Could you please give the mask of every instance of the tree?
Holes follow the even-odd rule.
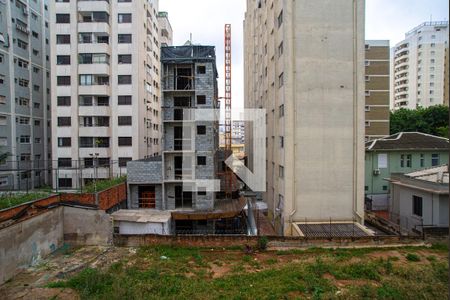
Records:
[[[448,137],[449,115],[449,108],[442,105],[438,105],[425,108],[419,108],[415,110],[407,109],[403,108],[390,113],[390,133],[393,134],[400,132],[420,132],[439,136]]]

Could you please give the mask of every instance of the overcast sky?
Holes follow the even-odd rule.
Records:
[[[246,0],[160,0],[160,11],[167,11],[174,33],[174,45],[183,45],[189,38],[191,32],[194,43],[199,44],[216,46],[217,58],[217,65],[219,73],[219,96],[223,96],[223,72],[224,66],[223,62],[224,24],[228,23],[232,24],[233,67],[232,72],[233,107],[242,107],[244,93],[243,86],[243,21],[246,8]],[[423,22],[428,21],[432,18],[433,21],[448,21],[449,0],[366,0],[366,39],[381,39],[390,40],[391,47],[402,40],[406,32]]]

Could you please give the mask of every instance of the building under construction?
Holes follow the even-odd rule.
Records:
[[[159,226],[164,232],[153,231],[152,233],[246,233],[246,219],[243,214],[245,201],[238,198],[236,179],[230,191],[227,171],[222,159],[228,157],[219,151],[219,116],[212,112],[219,108],[219,104],[215,48],[211,46],[188,45],[176,47],[163,47],[161,52],[162,72],[163,151],[162,156],[129,162],[127,166],[128,172],[128,206],[135,213],[126,212],[126,217],[121,216],[121,212],[115,213],[115,220],[127,226],[118,226],[121,233],[149,232],[141,228],[158,222],[170,222],[170,226]],[[146,216],[144,224],[136,223],[142,216]],[[170,211],[170,220],[167,220],[167,211]],[[221,181],[222,190],[217,189]],[[154,223],[148,216],[153,216]]]

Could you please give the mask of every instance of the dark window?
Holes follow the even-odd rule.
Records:
[[[422,217],[423,213],[423,201],[422,197],[420,197],[413,195],[413,213],[414,215]]]
[[[58,55],[57,58],[57,65],[69,65],[70,63],[70,55]]]
[[[118,84],[131,84],[132,82],[132,76],[130,75],[118,75]]]
[[[131,0],[118,0],[119,3],[132,2]]]
[[[118,125],[121,126],[131,126],[132,124],[132,117],[130,116],[118,116]]]
[[[388,188],[387,185],[383,185],[382,189],[384,190],[382,191],[387,191]]]
[[[60,127],[64,127],[71,126],[71,117],[58,117],[57,121],[57,125]]]
[[[72,188],[72,178],[59,178],[58,180],[58,184],[59,188]]]
[[[56,14],[56,23],[70,23],[70,14]]]
[[[206,72],[206,67],[204,66],[197,66],[197,73],[200,74],[205,74]]]
[[[198,188],[197,191],[197,195],[200,196],[205,196],[207,193],[205,188]]]
[[[369,187],[367,186],[365,186],[365,191],[368,191]]]
[[[131,23],[132,21],[132,14],[126,13],[120,13],[122,14],[118,14],[118,23]]]
[[[432,166],[438,166],[440,163],[440,155],[438,154],[432,154],[432,158],[431,160]]]
[[[60,86],[65,86],[70,85],[71,82],[70,77],[71,76],[58,76],[57,79],[57,85]]]
[[[127,166],[127,162],[132,161],[132,158],[130,157],[119,157],[119,167],[125,167]]]
[[[280,14],[279,14],[277,19],[278,23],[278,28],[281,27],[282,23],[283,25],[283,11],[281,11]]]
[[[197,135],[205,135],[206,133],[206,126],[202,126],[204,125],[200,126],[197,126]]]
[[[56,35],[56,43],[59,44],[70,44],[70,35]]]
[[[119,137],[118,140],[118,145],[121,146],[132,146],[132,137]]]
[[[98,158],[97,165],[99,167],[109,167],[110,165],[110,158]]]
[[[58,138],[58,147],[71,147],[71,138],[69,137],[62,137]]]
[[[206,103],[206,96],[204,95],[198,95],[197,98],[197,104],[200,105],[205,105]]]
[[[121,54],[123,55],[118,55],[118,63],[121,64],[131,64],[132,62],[132,55],[130,54]]]
[[[70,158],[58,158],[58,167],[72,167],[72,159]]]
[[[197,156],[197,165],[206,165],[206,156]]]
[[[84,158],[84,166],[87,167],[93,167],[94,165],[94,159],[92,158]]]
[[[98,97],[97,98],[97,105],[100,106],[109,106],[109,97],[105,96],[100,96]]]
[[[121,95],[123,96],[118,96],[118,105],[131,105],[132,103],[132,96],[126,95]]]
[[[118,34],[118,43],[132,43],[132,35],[130,34]]]
[[[71,97],[69,96],[58,96],[57,99],[57,105],[60,106],[70,106],[71,104]]]

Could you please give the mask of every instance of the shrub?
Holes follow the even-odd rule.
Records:
[[[408,253],[406,256],[406,259],[409,261],[416,262],[420,261],[420,257],[416,254],[412,253]]]
[[[267,248],[268,242],[268,238],[264,236],[261,236],[258,240],[258,249],[262,251],[266,250]]]

